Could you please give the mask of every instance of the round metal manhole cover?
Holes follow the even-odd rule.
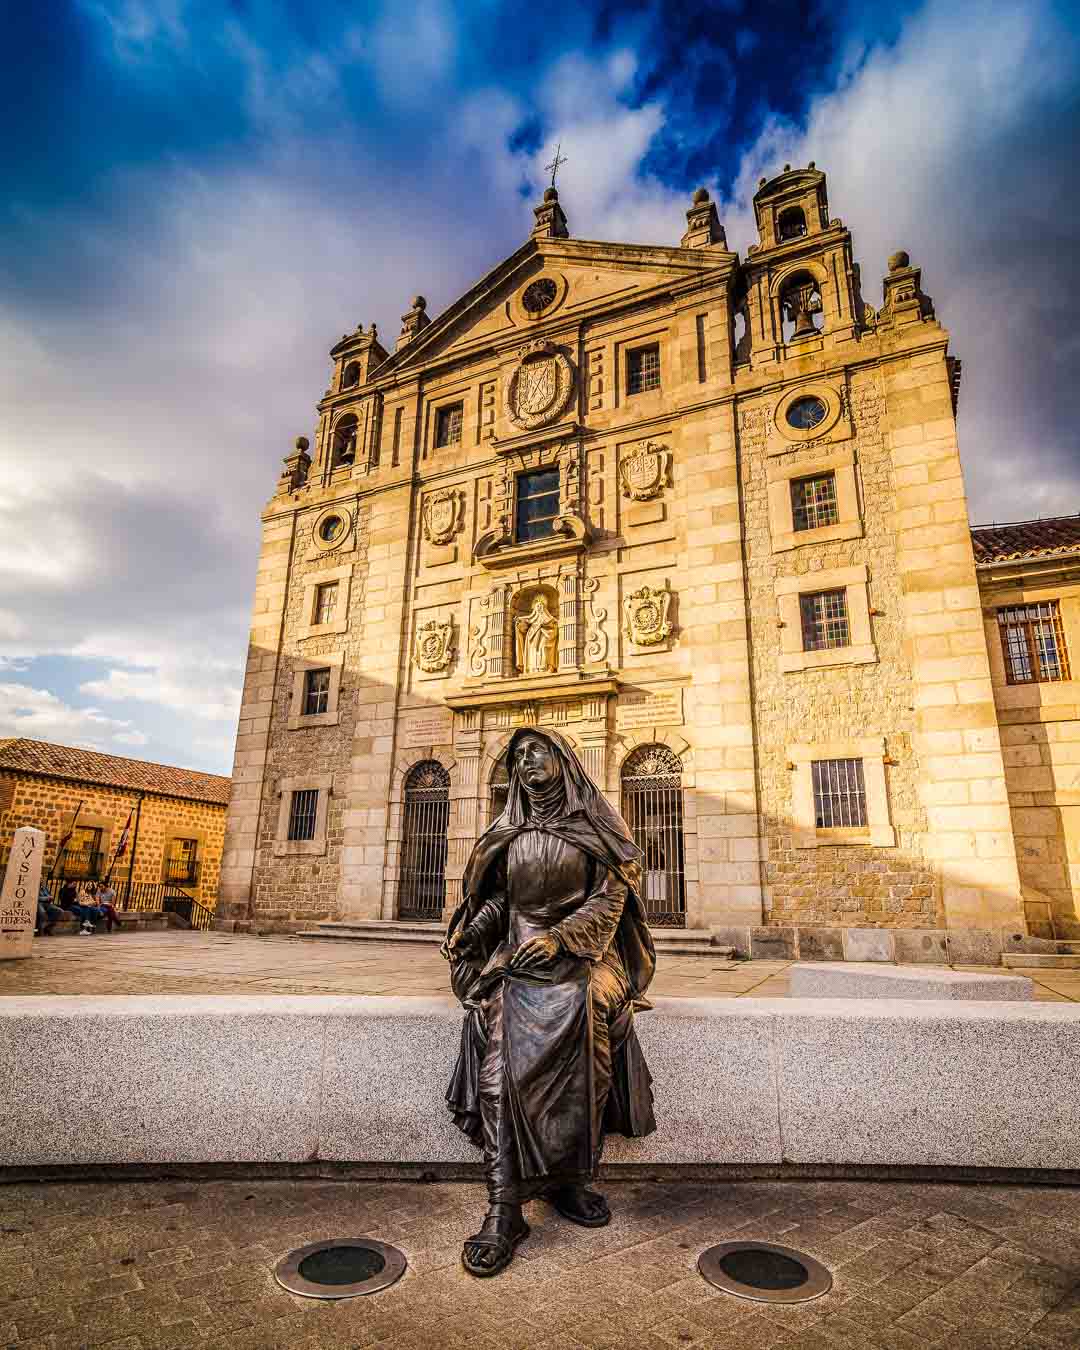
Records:
[[[830,1291],[833,1279],[827,1268],[810,1256],[790,1248],[766,1242],[743,1241],[722,1243],[709,1248],[700,1255],[698,1263],[699,1273],[712,1285],[735,1296],[762,1302],[791,1304],[817,1299]]]
[[[345,1299],[373,1293],[392,1285],[404,1272],[408,1264],[404,1254],[396,1248],[368,1237],[316,1242],[290,1252],[274,1269],[275,1280],[287,1291],[303,1296],[324,1299]]]

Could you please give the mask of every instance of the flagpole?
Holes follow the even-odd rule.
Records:
[[[73,815],[70,828],[60,841],[57,853],[49,870],[48,880],[53,879],[57,867],[62,860],[68,843],[73,834],[84,799],[80,799]]]
[[[119,858],[122,851],[126,849],[127,839],[135,809],[133,806],[129,811],[129,816],[112,857],[105,879],[106,884],[111,883],[111,878],[116,862]]]
[[[129,866],[124,908],[128,909],[131,896],[138,839],[141,810],[144,794],[140,794],[136,808],[134,833]]]

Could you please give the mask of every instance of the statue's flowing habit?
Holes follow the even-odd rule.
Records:
[[[460,1052],[446,1099],[460,1129],[483,1150],[490,1208],[480,1232],[466,1242],[462,1260],[471,1274],[491,1275],[510,1263],[515,1245],[529,1233],[520,1206],[537,1195],[550,1198],[563,1216],[586,1226],[600,1226],[611,1217],[602,1196],[584,1188],[593,1177],[607,1130],[640,1137],[655,1130],[650,1078],[634,1029],[634,1012],[651,1006],[644,997],[655,968],[654,948],[638,891],[640,854],[625,823],[588,777],[569,744],[555,732],[528,727],[514,734],[507,751],[510,779],[506,808],[477,842],[465,871],[463,902],[451,918],[443,951],[451,961],[451,986],[465,1009]]]

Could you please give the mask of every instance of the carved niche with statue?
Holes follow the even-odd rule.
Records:
[[[557,667],[559,624],[545,590],[535,589],[521,594],[514,603],[513,644],[515,670],[522,675],[534,675],[554,673]]]

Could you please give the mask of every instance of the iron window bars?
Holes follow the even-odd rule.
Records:
[[[399,897],[399,917],[429,920],[440,919],[445,901],[445,871],[449,814],[449,772],[436,760],[421,761],[411,769],[405,783],[403,832]]]
[[[633,350],[628,353],[628,367],[627,386],[629,394],[636,394],[661,388],[659,345],[654,345]]]
[[[816,829],[863,828],[867,826],[866,799],[863,764],[862,759],[830,759],[815,761],[811,763]]]
[[[622,812],[642,853],[642,899],[649,924],[662,927],[684,927],[686,922],[684,861],[682,763],[672,750],[662,744],[637,747],[626,760],[622,773]]]
[[[998,608],[997,614],[1004,654],[1007,682],[1011,684],[1068,681],[1071,677],[1058,600],[1027,605]]]
[[[319,793],[318,789],[293,790],[290,806],[288,840],[308,841],[315,839],[316,819]]]
[[[463,404],[458,403],[437,410],[435,445],[439,448],[460,443],[462,439],[463,415]]]

